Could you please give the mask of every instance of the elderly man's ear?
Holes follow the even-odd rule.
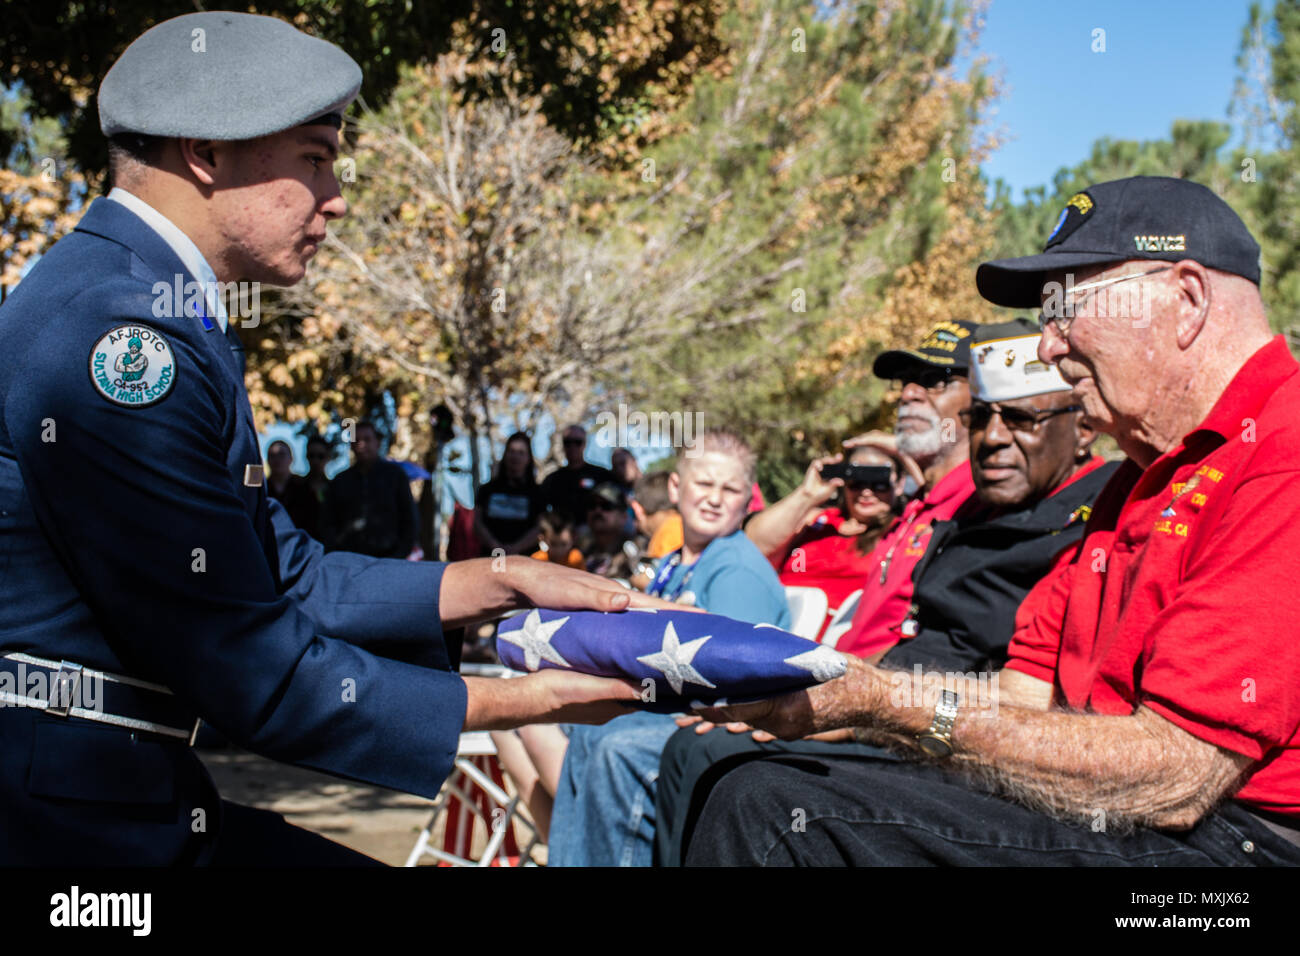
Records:
[[[1174,280],[1177,284],[1177,307],[1178,322],[1176,327],[1177,343],[1181,350],[1187,350],[1200,334],[1208,317],[1211,304],[1211,283],[1209,270],[1193,260],[1183,260],[1173,265]]]

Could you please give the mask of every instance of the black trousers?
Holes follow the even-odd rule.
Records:
[[[289,823],[278,813],[221,800],[222,826],[208,864],[215,867],[324,867],[347,866],[376,867],[385,865],[379,861],[312,832]]]
[[[1203,866],[1300,865],[1300,850],[1279,836],[1232,801],[1187,832],[1168,832],[1142,828],[1123,834],[1106,829],[1104,814],[1079,824],[1065,823],[983,791],[961,777],[931,765],[866,758],[787,755],[777,754],[746,762],[724,776],[711,791],[686,851],[686,865],[790,865]]]
[[[683,849],[690,841],[695,825],[711,791],[718,781],[743,763],[773,754],[791,754],[835,756],[849,754],[887,760],[898,759],[886,750],[852,742],[830,743],[809,740],[756,742],[749,733],[736,734],[719,727],[704,734],[697,734],[693,727],[685,727],[671,736],[661,756],[659,776],[655,788],[655,866],[680,867],[683,863]]]

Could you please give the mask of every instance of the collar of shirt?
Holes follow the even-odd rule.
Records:
[[[114,187],[105,198],[122,204],[146,223],[169,245],[190,273],[202,285],[208,315],[216,318],[223,336],[227,332],[228,317],[218,290],[218,281],[214,271],[193,241],[168,218],[143,200],[120,187]]]
[[[1187,436],[1182,444],[1186,446],[1188,438],[1200,431],[1214,432],[1226,439],[1239,438],[1244,427],[1243,420],[1256,418],[1263,407],[1284,381],[1297,372],[1297,361],[1292,357],[1284,336],[1279,334],[1250,357],[1234,377],[1202,423]]]
[[[940,508],[953,499],[967,499],[974,491],[973,477],[968,459],[951,470],[927,493],[910,501],[904,511],[904,517],[910,516],[910,513]]]

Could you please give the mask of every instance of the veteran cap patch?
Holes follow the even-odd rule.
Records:
[[[1189,258],[1208,268],[1241,276],[1258,285],[1260,279],[1259,246],[1235,211],[1210,189],[1197,183],[1177,178],[1140,176],[1092,185],[1070,197],[1057,217],[1041,254],[982,263],[975,273],[979,294],[995,304],[1017,308],[1038,308],[1043,285],[1051,275],[1135,259],[1149,259],[1175,262]]]
[[[93,345],[89,358],[89,374],[95,389],[108,401],[127,407],[144,407],[158,402],[168,394],[175,383],[176,369],[173,351],[167,340],[154,329],[141,325],[123,325],[110,330]]]

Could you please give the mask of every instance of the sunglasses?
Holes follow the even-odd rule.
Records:
[[[908,384],[917,384],[929,392],[938,393],[943,391],[956,380],[966,381],[966,373],[948,368],[929,367],[906,375],[895,381],[895,391],[899,391]]]
[[[998,403],[989,403],[974,401],[969,408],[959,412],[959,417],[965,427],[974,430],[983,430],[989,425],[994,414],[998,414],[1007,428],[1014,432],[1033,433],[1041,423],[1057,415],[1082,410],[1081,405],[1072,405],[1057,409],[1042,411],[1037,411],[1003,406]]]
[[[862,482],[846,481],[844,488],[856,492],[866,488],[878,495],[889,493],[892,489],[890,482]]]

